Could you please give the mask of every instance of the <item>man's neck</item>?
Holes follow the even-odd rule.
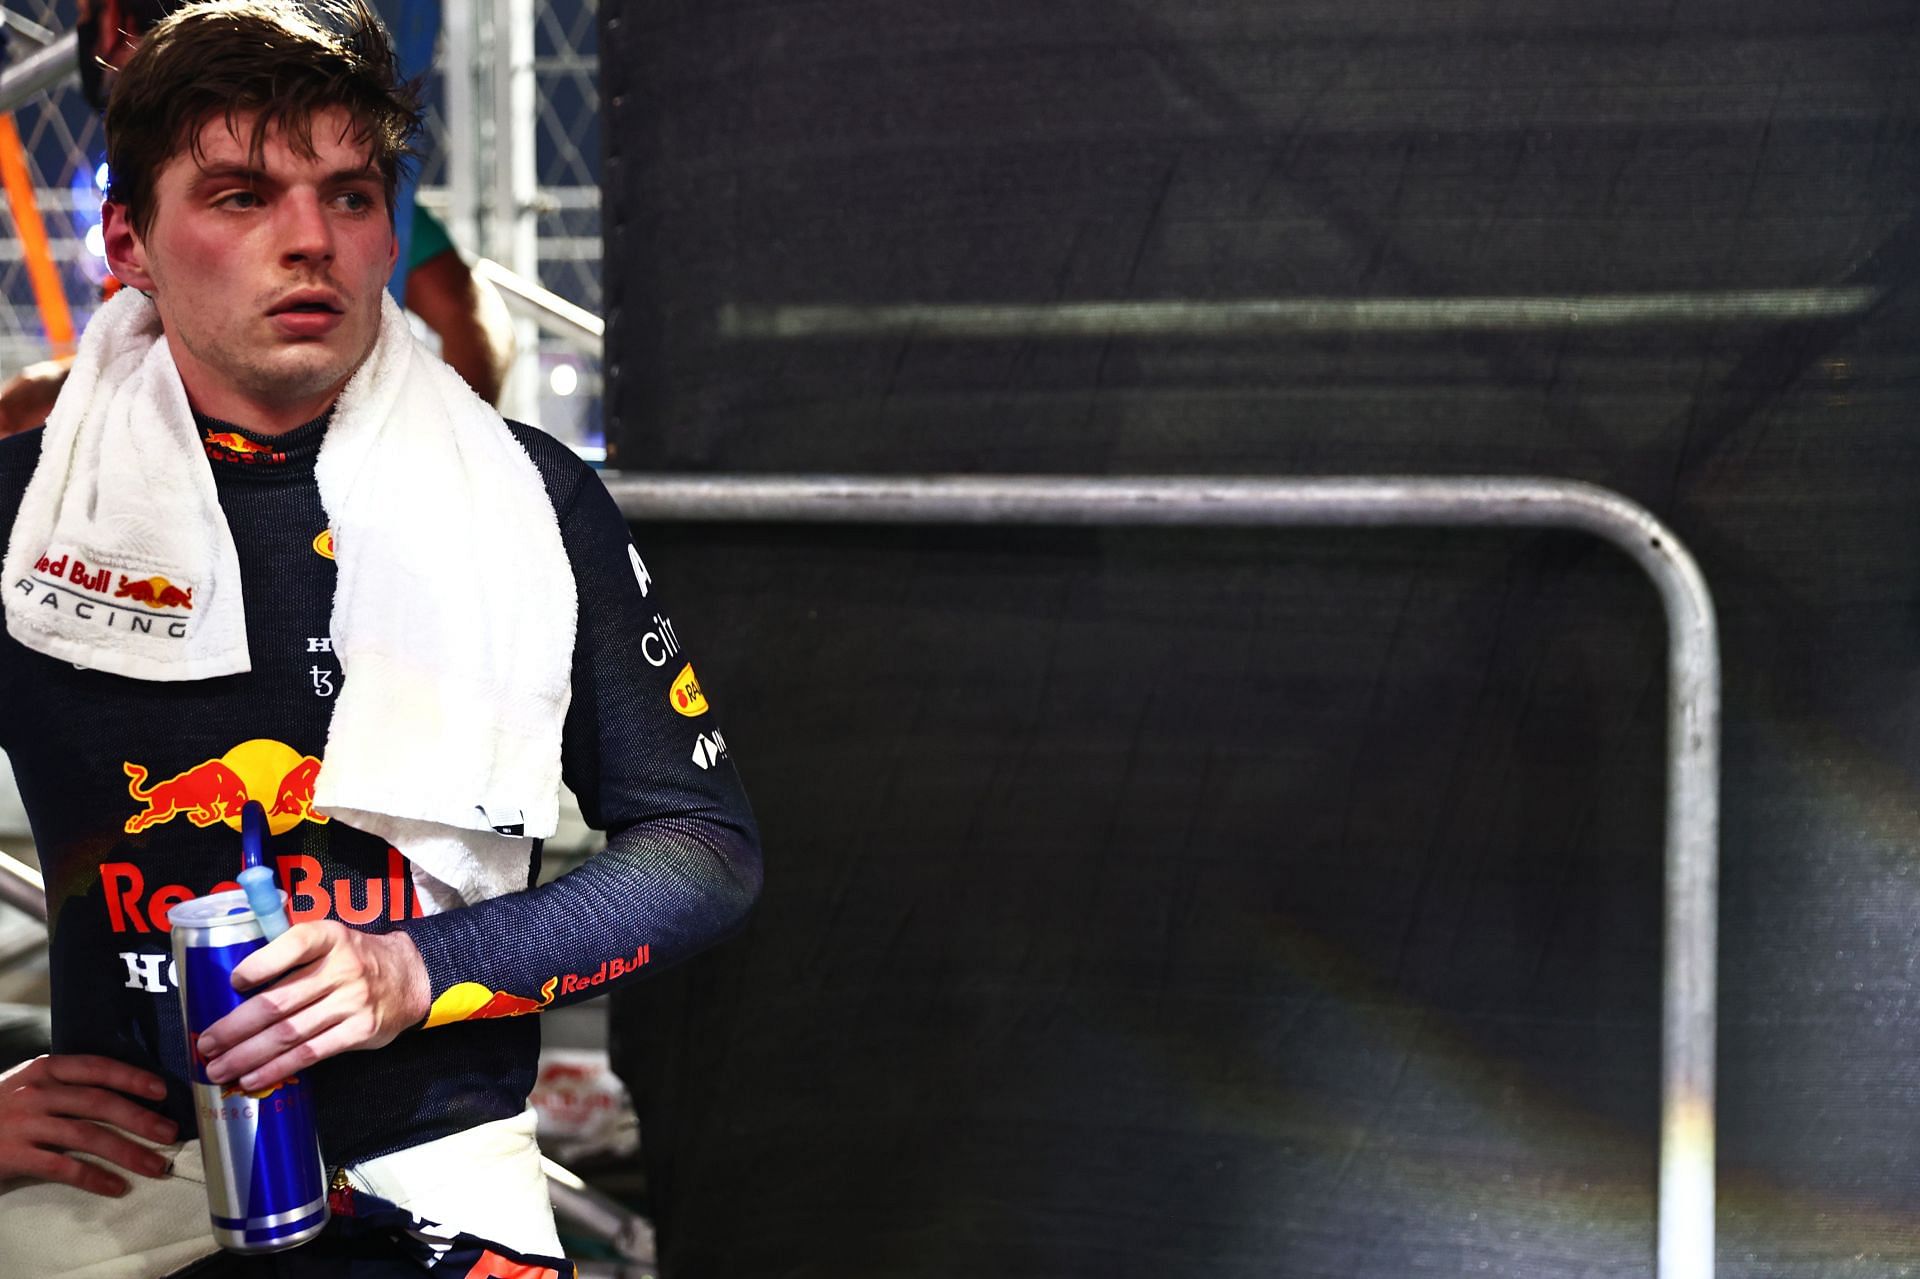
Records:
[[[190,408],[200,416],[238,427],[258,435],[273,436],[284,435],[327,414],[338,395],[337,391],[290,403],[261,404],[248,397],[237,395],[201,395],[189,386],[187,391]]]
[[[168,333],[168,347],[193,412],[265,436],[282,435],[326,414],[343,389],[346,380],[309,396],[262,398],[211,372]]]

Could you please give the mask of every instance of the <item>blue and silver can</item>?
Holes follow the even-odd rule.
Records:
[[[169,914],[190,1066],[190,1079],[204,1159],[209,1207],[215,1239],[222,1248],[246,1254],[289,1249],[318,1235],[328,1220],[327,1190],[309,1083],[297,1075],[250,1093],[211,1082],[195,1046],[201,1033],[245,1000],[232,986],[232,973],[245,957],[266,944],[263,929],[242,891],[232,889],[173,905]]]

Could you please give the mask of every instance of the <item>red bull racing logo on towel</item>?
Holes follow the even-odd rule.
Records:
[[[149,771],[143,764],[124,762],[129,794],[141,807],[125,821],[124,830],[131,835],[182,816],[201,829],[221,822],[239,831],[241,809],[249,798],[258,799],[267,810],[270,833],[278,836],[305,820],[324,823],[330,819],[312,809],[312,797],[322,761],[272,739],[254,739],[237,745],[218,758],[202,761],[183,771],[148,785]]]
[[[54,555],[50,552],[39,557],[31,573],[16,580],[12,587],[49,614],[70,616],[83,623],[130,634],[148,634],[176,640],[186,638],[189,629],[186,617],[193,609],[193,586],[158,575],[136,576],[89,563],[74,554]]]

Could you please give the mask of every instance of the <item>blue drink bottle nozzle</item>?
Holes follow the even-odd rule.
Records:
[[[288,925],[281,893],[275,882],[272,870],[265,864],[264,848],[268,832],[268,822],[264,808],[257,800],[247,800],[242,809],[242,850],[243,868],[237,878],[268,942],[286,931]]]

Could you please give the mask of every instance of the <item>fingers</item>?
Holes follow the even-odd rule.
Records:
[[[195,1042],[211,1080],[255,1091],[338,1052],[381,1046],[426,1014],[428,982],[417,947],[405,934],[381,935],[358,932],[330,920],[296,927],[246,961],[262,961],[259,969],[246,973],[246,963],[235,970],[235,989],[243,987],[242,976],[275,981],[249,996],[241,1006],[208,1028]]]
[[[125,1179],[87,1162],[37,1147],[29,1147],[12,1153],[9,1163],[9,1173],[37,1180],[64,1183],[86,1192],[107,1197],[120,1197],[131,1188]]]
[[[72,1152],[89,1154],[132,1172],[154,1178],[163,1177],[172,1165],[167,1158],[100,1124],[50,1115],[22,1119],[19,1123],[20,1136],[45,1152],[59,1151],[64,1153],[51,1156],[91,1171],[112,1182],[121,1180],[98,1168],[68,1157]],[[60,1180],[86,1188],[75,1176],[92,1182],[84,1170],[69,1176],[55,1176]]]
[[[374,1019],[365,1011],[363,1001],[338,990],[328,997],[270,1024],[208,1063],[208,1077],[219,1083],[236,1082],[243,1090],[255,1090],[271,1085],[328,1056],[368,1044]]]
[[[209,1063],[209,1077],[216,1082],[227,1082],[213,1067],[222,1054],[264,1032],[327,995],[334,985],[317,966],[311,966],[305,973],[249,997],[237,1008],[208,1027],[195,1042],[199,1052]]]
[[[38,1086],[42,1112],[48,1115],[91,1121],[95,1124],[109,1124],[162,1144],[173,1141],[177,1136],[177,1126],[171,1121],[137,1104],[122,1094],[105,1089],[54,1083]]]
[[[131,1065],[101,1056],[77,1054],[44,1056],[29,1063],[20,1072],[20,1082],[39,1084],[48,1082],[111,1089],[124,1094],[160,1099],[166,1095],[166,1085],[159,1076]]]
[[[287,1023],[286,1048],[240,1077],[240,1086],[247,1091],[269,1087],[330,1056],[367,1047],[372,1044],[372,1016],[363,1010],[338,1009],[330,1001]]]
[[[293,926],[284,934],[252,954],[235,967],[231,977],[235,991],[246,991],[269,983],[286,973],[325,955],[337,945],[347,930],[337,921],[308,921]]]

